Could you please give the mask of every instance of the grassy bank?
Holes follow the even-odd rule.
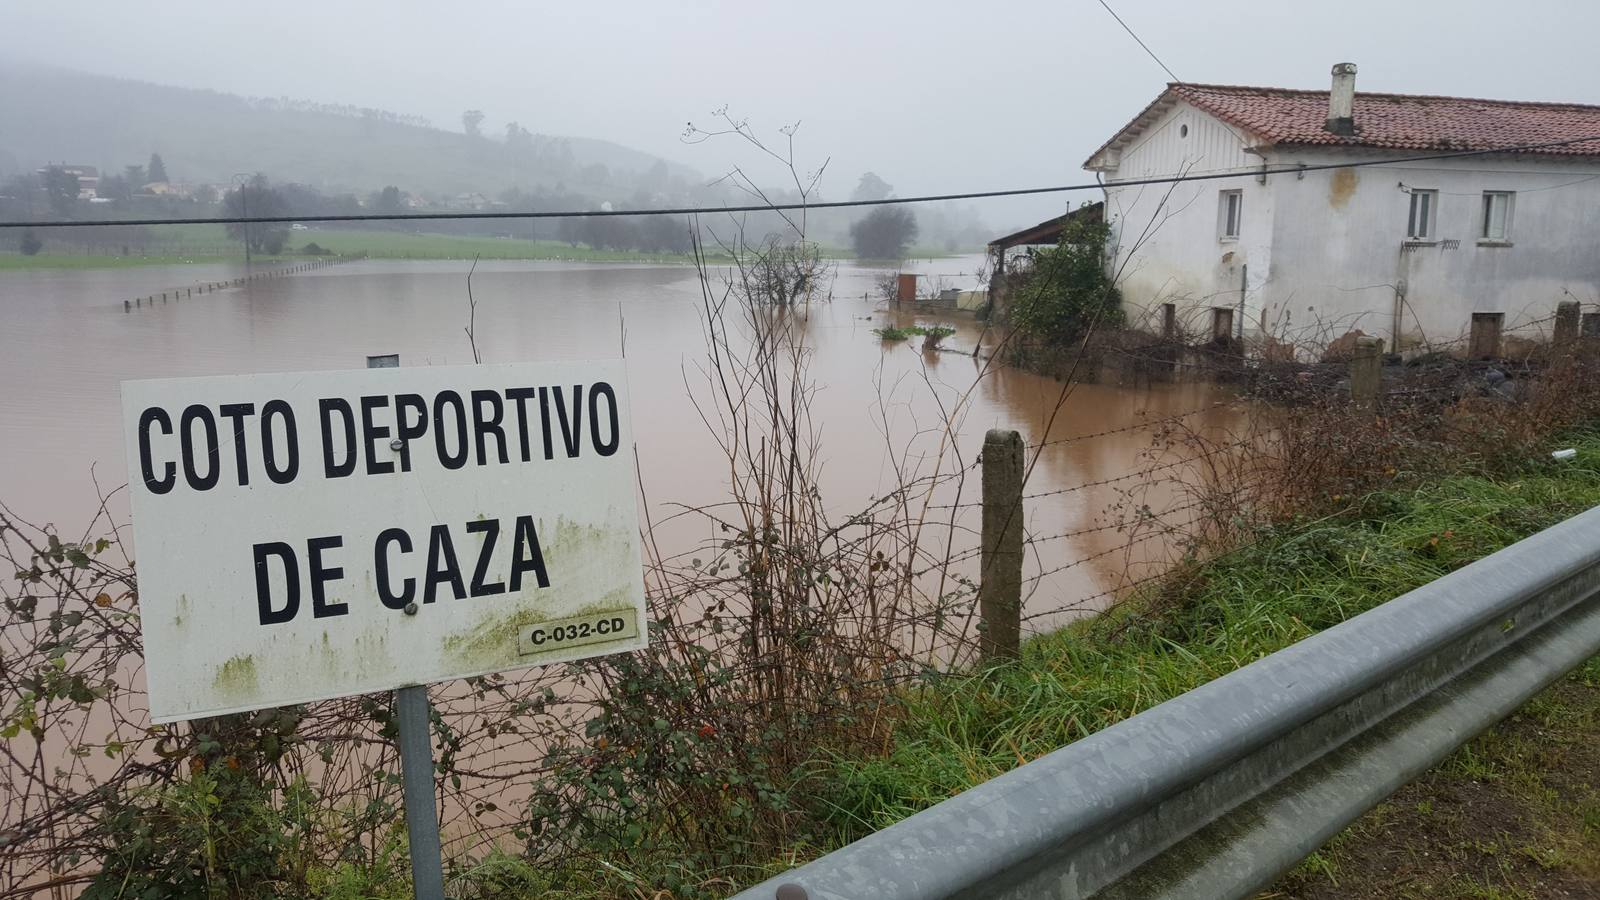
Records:
[[[1600,432],[1586,432],[1562,442],[1580,451],[1574,461],[1531,461],[1523,470],[1501,477],[1446,477],[1407,491],[1373,494],[1341,516],[1264,531],[1253,545],[1183,573],[1161,596],[1140,598],[1117,611],[1029,641],[1019,664],[971,677],[954,677],[910,695],[888,753],[873,760],[836,759],[821,783],[836,786],[826,799],[839,842],[857,838],[1393,598],[1600,502]],[[1541,865],[1558,866],[1582,856],[1573,844],[1600,860],[1600,807],[1591,788],[1576,832],[1549,843],[1530,833],[1524,844]],[[1555,700],[1529,707],[1545,731],[1565,731],[1572,742],[1595,731],[1593,696],[1585,714],[1570,714]],[[1453,772],[1482,772],[1483,746],[1504,748],[1518,739],[1485,737],[1434,776],[1447,784]],[[1359,838],[1322,858],[1327,877],[1302,872],[1295,883],[1303,887],[1326,885],[1341,862],[1361,857]],[[1514,788],[1542,798],[1541,779],[1553,776],[1525,760],[1518,768],[1499,763]],[[1595,687],[1600,668],[1591,663],[1576,682]],[[1383,839],[1381,822],[1368,821],[1357,831]]]
[[[691,258],[684,254],[602,250],[552,241],[379,230],[315,229],[291,232],[289,244],[281,258],[303,259],[300,249],[311,243],[334,254],[422,260],[442,259],[537,260],[560,260],[610,262],[688,262]],[[117,268],[146,265],[171,265],[243,261],[242,247],[227,237],[223,225],[197,225],[150,226],[153,240],[142,248],[131,248],[128,256],[66,251],[49,239],[44,250],[32,257],[13,252],[0,252],[0,270],[70,268]]]
[[[515,886],[507,896],[613,897],[622,896],[718,897],[850,842],[1380,604],[1600,503],[1600,430],[1564,433],[1558,445],[1577,447],[1577,458],[1560,463],[1541,456],[1497,474],[1432,477],[1405,489],[1373,493],[1333,516],[1263,529],[1244,548],[1181,570],[1155,594],[1132,598],[1117,610],[1029,640],[1018,663],[979,674],[938,676],[901,695],[901,713],[880,755],[817,755],[794,771],[776,807],[808,824],[795,830],[785,857],[762,865],[689,862],[666,841],[653,853],[614,857],[612,868],[535,867],[520,859],[496,855],[460,872],[464,885],[489,876]],[[1588,897],[1600,883],[1600,663],[1597,658],[1331,841],[1265,897],[1533,897],[1561,891]]]
[[[0,253],[0,271],[118,269],[151,266],[232,263],[244,263],[244,255],[220,254],[216,255],[155,253],[146,255],[115,256],[41,253],[31,257],[13,253]],[[278,263],[306,261],[307,257],[271,256],[257,256],[254,261],[262,263]]]
[[[467,236],[374,229],[315,228],[291,232],[286,252],[280,257],[261,257],[257,259],[304,258],[298,250],[312,243],[335,254],[423,260],[471,259],[475,256],[491,260],[555,260],[609,262],[652,262],[687,263],[693,259],[687,254],[598,249],[556,241],[486,236]],[[141,246],[130,246],[128,255],[84,252],[61,244],[58,239],[47,239],[44,250],[28,257],[9,248],[0,252],[0,270],[115,268],[243,261],[243,253],[238,241],[228,238],[222,225],[192,224],[147,227],[152,240]],[[911,260],[950,257],[950,251],[918,246],[910,251]],[[855,257],[847,248],[824,248],[824,258],[849,261]],[[509,223],[508,229],[523,227],[518,223]]]

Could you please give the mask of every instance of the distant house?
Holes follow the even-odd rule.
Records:
[[[97,167],[84,165],[74,165],[61,164],[38,168],[35,173],[42,176],[47,174],[52,169],[58,169],[78,179],[78,200],[94,200],[98,195],[99,176]]]
[[[1600,106],[1355,92],[1355,65],[1339,64],[1329,91],[1173,83],[1083,164],[1105,180],[1106,213],[1114,224],[1112,267],[1119,276],[1131,320],[1154,324],[1170,313],[1200,335],[1226,331],[1250,341],[1270,336],[1307,346],[1324,345],[1354,330],[1384,338],[1387,347],[1402,350],[1459,339],[1478,315],[1508,328],[1547,318],[1561,299],[1593,300],[1600,291],[1600,180],[1592,173],[1600,158]],[[1139,180],[1182,175],[1207,177],[1178,184],[1139,184]],[[1412,162],[1407,157],[1484,150],[1476,155]],[[1354,168],[1315,167],[1361,162]]]

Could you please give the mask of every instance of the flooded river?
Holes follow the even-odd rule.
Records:
[[[1134,544],[1114,525],[1143,502],[1158,512],[1180,502],[1169,484],[1131,498],[1125,493],[1153,463],[1149,421],[1201,409],[1184,421],[1196,427],[1227,427],[1236,413],[1216,404],[1225,396],[1209,385],[1077,386],[1062,404],[1063,386],[1054,380],[987,364],[970,351],[986,338],[981,325],[965,314],[923,315],[892,309],[874,295],[881,270],[841,263],[829,299],[790,314],[809,351],[807,371],[817,390],[810,403],[824,503],[841,520],[912,477],[938,470],[970,472],[958,498],[948,483],[929,502],[956,505],[952,573],[976,579],[979,480],[971,467],[990,427],[1016,428],[1030,445],[1044,441],[1025,487],[1028,546],[1024,603],[1028,630],[1045,630],[1078,610],[1103,606],[1109,592],[1157,568],[1172,549],[1159,537]],[[406,367],[471,363],[465,262],[356,261],[172,300],[172,290],[239,277],[241,268],[220,265],[0,273],[0,501],[29,522],[55,522],[70,539],[91,518],[99,494],[126,481],[118,383],[131,379],[362,367],[368,354],[398,353]],[[710,522],[675,512],[728,499],[730,468],[694,403],[708,397],[701,281],[688,266],[486,261],[473,276],[477,346],[485,362],[586,360],[626,355],[645,507],[654,522],[668,521],[651,543],[670,556],[721,538]],[[475,772],[441,799],[450,853],[468,853],[505,837],[523,806],[543,744],[511,733],[473,747]],[[918,340],[885,344],[874,328],[942,322],[956,327],[945,352],[924,352]],[[336,762],[331,797],[346,783],[353,798],[370,788],[365,772],[395,763],[389,750]],[[458,681],[432,693],[465,732],[485,726],[470,690]],[[972,286],[977,258],[926,261],[915,268],[946,286]],[[96,753],[75,764],[79,787],[107,774],[116,763]],[[88,722],[94,735],[115,730],[102,705]],[[122,301],[153,294],[159,299],[125,311]],[[63,762],[73,758],[53,744],[41,756]],[[126,503],[118,501],[111,515],[126,521]]]
[[[0,272],[0,499],[26,520],[81,526],[97,502],[91,469],[103,488],[126,481],[118,384],[127,379],[360,367],[368,354],[399,353],[404,366],[470,363],[465,262],[358,261],[124,311],[123,300],[239,276],[241,265]],[[576,360],[618,356],[626,345],[642,479],[653,513],[726,497],[727,467],[690,400],[704,385],[705,335],[697,273],[685,266],[548,262],[482,262],[473,277],[478,348],[485,362]],[[896,485],[907,460],[935,451],[940,423],[963,396],[968,398],[955,424],[960,454],[970,464],[990,427],[1017,428],[1031,444],[1039,440],[1063,393],[1059,382],[1021,372],[990,369],[969,354],[982,330],[970,317],[952,317],[951,353],[921,353],[917,341],[887,345],[872,334],[875,327],[938,319],[886,310],[874,287],[881,270],[840,263],[829,302],[812,304],[803,316],[817,391],[811,413],[820,433],[828,505],[846,514]],[[1087,385],[1076,388],[1049,430],[1052,440],[1126,428],[1146,419],[1205,407],[1218,397],[1208,385],[1160,385],[1138,389]],[[1109,529],[1042,544],[1029,553],[1029,576],[1081,557],[1102,556],[1039,580],[1029,602],[1034,609],[1115,588],[1131,559],[1113,550],[1127,538]],[[1148,466],[1149,431],[1136,427],[1103,437],[1050,444],[1041,454],[1027,484],[1030,495],[1110,479]],[[1025,514],[1032,534],[1053,535],[1093,528],[1123,499],[1115,484],[1030,500]],[[976,256],[915,263],[916,270],[948,286],[975,287]],[[1194,416],[1194,424],[1226,424],[1226,409]],[[976,478],[963,497],[976,500]]]

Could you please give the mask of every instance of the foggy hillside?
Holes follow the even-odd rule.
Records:
[[[304,182],[326,190],[364,192],[395,184],[411,192],[448,196],[476,191],[492,196],[511,187],[529,189],[562,185],[593,197],[623,199],[636,191],[680,193],[702,182],[701,175],[686,167],[603,140],[520,133],[509,143],[503,131],[473,138],[461,132],[459,122],[443,123],[450,131],[401,114],[277,99],[263,100],[0,61],[0,177],[29,171],[48,162],[94,165],[113,173],[160,152],[174,182],[223,183],[239,172],[265,172],[277,180]]]

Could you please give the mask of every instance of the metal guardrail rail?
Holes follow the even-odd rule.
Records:
[[[1366,811],[1600,650],[1600,513],[1597,507],[1383,605],[985,783],[800,868],[741,893],[735,900],[930,900],[934,898],[1245,898],[1269,884]]]

